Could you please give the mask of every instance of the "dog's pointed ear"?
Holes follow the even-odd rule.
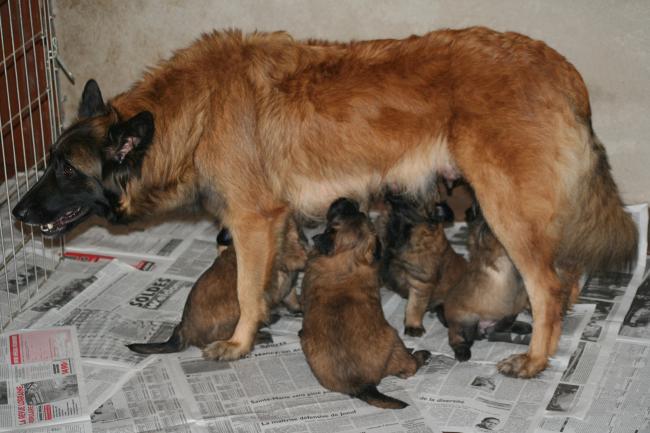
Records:
[[[107,113],[107,108],[103,100],[101,92],[97,83],[95,80],[91,79],[85,84],[81,100],[78,111],[78,118],[85,118],[105,114]]]
[[[145,152],[152,140],[154,135],[154,121],[153,114],[148,111],[142,111],[128,120],[114,125],[109,129],[108,136],[109,142],[105,150],[106,157],[121,164],[127,159],[135,165],[140,163]]]

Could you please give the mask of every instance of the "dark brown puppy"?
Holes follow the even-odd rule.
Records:
[[[441,306],[449,289],[459,282],[468,266],[466,260],[453,250],[445,235],[442,222],[435,212],[429,212],[422,203],[406,196],[387,194],[385,199],[390,205],[390,211],[384,235],[384,247],[380,270],[381,279],[385,286],[408,299],[405,316],[405,334],[413,336],[421,336],[424,332],[422,321],[425,311],[435,309]]]
[[[170,338],[166,342],[135,344],[127,345],[132,351],[145,354],[178,352],[191,345],[203,348],[205,358],[213,358],[210,349],[210,344],[216,341],[228,339],[232,334],[239,319],[240,312],[236,289],[237,279],[237,261],[234,247],[229,245],[233,240],[222,231],[217,240],[222,247],[220,254],[213,263],[200,277],[192,288],[186,302],[181,321],[175,328]],[[283,304],[293,313],[301,310],[296,294],[295,285],[298,274],[304,267],[307,257],[299,231],[293,219],[289,219],[286,235],[274,271],[274,276],[265,294],[268,303],[271,308]],[[256,341],[260,341],[264,334],[258,333]]]
[[[471,347],[475,339],[484,338],[490,332],[502,332],[510,330],[520,333],[528,333],[532,331],[530,325],[520,322],[513,328],[517,315],[529,305],[528,297],[521,277],[501,244],[493,234],[485,221],[479,213],[474,222],[471,223],[468,244],[470,261],[458,285],[448,291],[444,299],[444,315],[448,328],[449,342],[458,360],[465,361],[471,357]]]
[[[383,408],[403,408],[408,404],[382,394],[375,388],[383,378],[390,375],[405,377],[413,375],[426,359],[429,353],[422,351],[411,354],[406,348],[395,330],[385,320],[381,306],[378,276],[378,260],[380,253],[380,245],[368,217],[360,212],[356,203],[346,199],[339,199],[333,203],[327,215],[328,223],[324,233],[314,238],[316,252],[308,261],[303,282],[302,296],[304,313],[303,327],[300,333],[302,347],[310,367],[321,385],[328,389],[357,397],[372,405]]]

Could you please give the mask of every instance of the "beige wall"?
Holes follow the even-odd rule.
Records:
[[[62,78],[68,119],[73,118],[84,82],[91,77],[97,79],[106,98],[124,89],[149,65],[169,55],[171,50],[185,46],[202,32],[217,28],[234,27],[246,30],[287,30],[297,37],[314,37],[344,40],[374,38],[401,37],[443,27],[463,27],[473,25],[485,25],[500,30],[514,30],[542,39],[567,57],[581,72],[591,92],[594,128],[607,147],[616,180],[627,203],[650,202],[650,147],[647,142],[650,132],[650,0],[607,1],[603,0],[417,0],[410,1],[384,0],[311,0],[54,0],[56,8],[56,28],[61,55],[78,80],[73,87]]]

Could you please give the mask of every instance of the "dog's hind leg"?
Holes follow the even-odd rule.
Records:
[[[496,236],[503,245],[523,278],[533,314],[533,331],[528,352],[511,356],[497,364],[498,370],[505,375],[524,378],[533,377],[546,367],[549,358],[556,349],[561,329],[562,314],[566,290],[562,285],[554,267],[554,254],[558,245],[557,221],[554,220],[560,200],[552,188],[528,185],[524,188],[518,187],[523,182],[516,177],[512,179],[504,179],[503,174],[488,170],[483,171],[488,174],[479,178],[474,188],[486,219]],[[495,182],[489,179],[500,179]]]
[[[233,335],[227,340],[214,342],[204,350],[204,356],[212,359],[235,360],[249,353],[253,345],[255,336],[261,323],[267,320],[268,308],[264,295],[264,290],[271,277],[273,265],[277,251],[280,236],[283,232],[288,214],[288,209],[281,208],[268,215],[264,215],[248,213],[236,215],[230,214],[227,223],[232,234],[237,255],[237,294],[240,307],[240,317]]]

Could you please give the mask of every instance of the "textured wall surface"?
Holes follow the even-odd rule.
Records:
[[[458,28],[473,25],[484,25],[500,30],[514,30],[545,41],[569,59],[583,75],[591,94],[594,128],[607,147],[616,180],[627,203],[650,202],[650,147],[647,142],[650,132],[650,0],[627,0],[623,2],[600,0],[450,0],[310,0],[54,0],[57,14],[55,22],[61,56],[78,80],[73,87],[62,76],[63,92],[67,101],[65,105],[68,120],[73,119],[84,82],[91,77],[97,79],[106,98],[127,88],[146,67],[167,56],[175,49],[187,45],[202,32],[217,28],[240,28],[244,30],[286,30],[298,37],[314,37],[340,40],[402,37],[445,27]]]

